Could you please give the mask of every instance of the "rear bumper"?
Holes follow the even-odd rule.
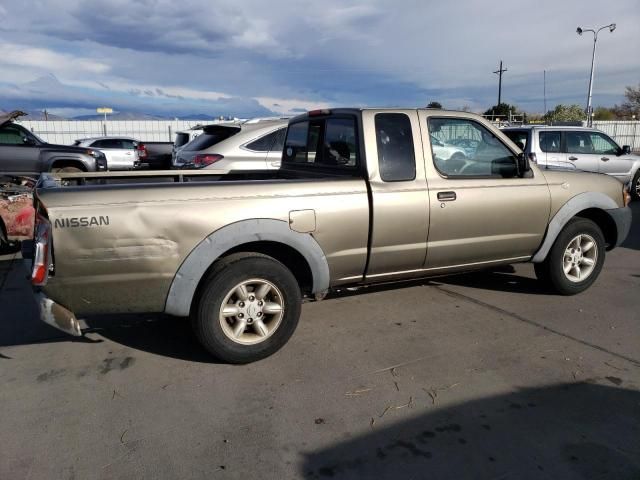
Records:
[[[57,329],[74,336],[82,336],[82,333],[79,322],[73,312],[58,304],[52,300],[40,291],[35,293],[36,300],[39,306],[40,312],[40,317],[42,321]]]
[[[615,222],[617,231],[616,243],[612,247],[616,247],[623,243],[630,231],[632,220],[632,212],[630,207],[622,207],[624,208],[610,209],[607,212]]]

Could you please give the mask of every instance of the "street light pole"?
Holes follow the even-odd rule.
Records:
[[[592,97],[593,80],[594,76],[595,57],[598,34],[601,30],[608,28],[612,33],[615,29],[617,24],[614,23],[598,28],[598,30],[577,28],[576,32],[581,35],[585,32],[592,32],[594,36],[593,45],[591,68],[588,92],[588,96],[586,112],[587,116],[587,126],[592,127],[593,116]]]

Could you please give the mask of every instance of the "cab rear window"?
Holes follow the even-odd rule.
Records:
[[[291,124],[288,129],[284,147],[283,164],[316,167],[328,167],[347,170],[355,170],[359,164],[359,152],[356,133],[356,122],[354,117],[331,117],[320,119],[312,119]]]

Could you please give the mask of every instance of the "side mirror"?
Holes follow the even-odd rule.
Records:
[[[518,175],[521,177],[525,176],[525,174],[529,172],[531,169],[528,157],[525,153],[520,153],[517,157],[517,161]]]
[[[29,145],[31,146],[36,145],[36,141],[31,137],[26,136],[24,137],[23,138],[23,144],[25,145]]]
[[[631,152],[631,148],[629,145],[625,145],[621,148],[620,153],[620,155],[629,155]]]

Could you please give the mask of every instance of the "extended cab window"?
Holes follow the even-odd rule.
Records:
[[[416,170],[413,139],[410,120],[407,115],[399,113],[383,113],[375,115],[375,125],[379,167],[381,179],[390,182],[415,180]]]
[[[318,167],[336,167],[340,169],[355,169],[359,163],[358,146],[357,148],[355,118],[347,118],[333,117],[325,119],[316,119],[294,123],[289,126],[284,147],[283,163],[288,164],[301,164]]]
[[[478,122],[469,119],[449,117],[438,118],[429,116],[428,123],[429,134],[436,138],[439,142],[431,142],[432,157],[436,168],[440,174],[448,178],[481,177],[512,178],[517,176],[517,160],[514,154],[490,131]],[[463,147],[466,143],[473,147]]]
[[[561,136],[560,132],[550,132],[546,131],[539,133],[539,142],[541,151],[548,153],[559,153],[561,146]]]

